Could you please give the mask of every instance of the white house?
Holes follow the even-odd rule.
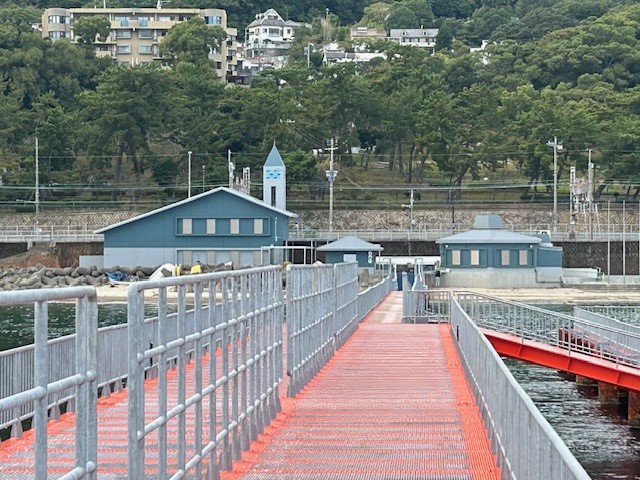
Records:
[[[254,21],[249,24],[245,30],[244,57],[252,63],[257,63],[276,67],[281,67],[285,64],[285,59],[295,37],[295,29],[306,24],[283,19],[275,9],[268,9],[267,11],[256,15]]]

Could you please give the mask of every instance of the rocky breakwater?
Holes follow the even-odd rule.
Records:
[[[121,272],[128,277],[134,276],[140,280],[146,279],[154,272],[155,268],[136,267],[132,268],[126,268],[116,267],[107,269],[94,267],[58,268],[50,268],[39,264],[33,267],[23,268],[12,268],[0,270],[0,291],[4,291],[75,286],[99,286],[109,284],[107,273]]]

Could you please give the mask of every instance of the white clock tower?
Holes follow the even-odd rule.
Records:
[[[263,167],[263,201],[271,206],[282,210],[286,210],[286,168],[282,158],[274,142],[274,144]]]

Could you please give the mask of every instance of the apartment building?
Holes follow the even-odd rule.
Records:
[[[119,64],[139,65],[159,61],[158,47],[164,37],[173,25],[196,16],[203,18],[208,26],[221,26],[228,34],[227,41],[214,51],[210,52],[210,57],[214,62],[219,76],[223,82],[238,75],[237,29],[228,27],[226,11],[221,9],[113,8],[49,8],[44,11],[42,19],[42,36],[54,41],[61,38],[68,38],[74,42],[74,22],[83,17],[100,15],[108,18],[111,24],[111,31],[105,42],[95,42],[94,47],[97,56],[109,56]]]

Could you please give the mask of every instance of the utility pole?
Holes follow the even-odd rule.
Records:
[[[40,199],[39,192],[39,149],[38,138],[36,135],[35,142],[35,221],[36,233],[40,232],[39,231],[39,203]]]
[[[231,160],[231,151],[229,148],[227,157],[228,163],[229,187],[231,189],[233,189],[234,183],[234,171],[235,167],[232,161]]]
[[[334,191],[333,184],[338,172],[337,170],[334,170],[334,151],[336,148],[334,145],[334,139],[332,135],[330,146],[330,166],[329,170],[326,170],[326,175],[329,182],[329,232],[332,233],[333,231],[333,201]]]
[[[588,148],[588,186],[587,199],[589,211],[589,222],[590,240],[593,240],[593,194],[594,166],[592,162],[592,150]]]
[[[558,143],[557,137],[555,135],[552,143],[550,140],[546,145],[553,148],[553,211],[552,222],[553,232],[556,233],[557,231],[557,223],[558,219],[557,210],[557,188],[558,176],[557,155],[558,151],[562,151],[562,145]]]
[[[191,163],[192,151],[188,151],[188,198],[192,197],[191,196]]]

